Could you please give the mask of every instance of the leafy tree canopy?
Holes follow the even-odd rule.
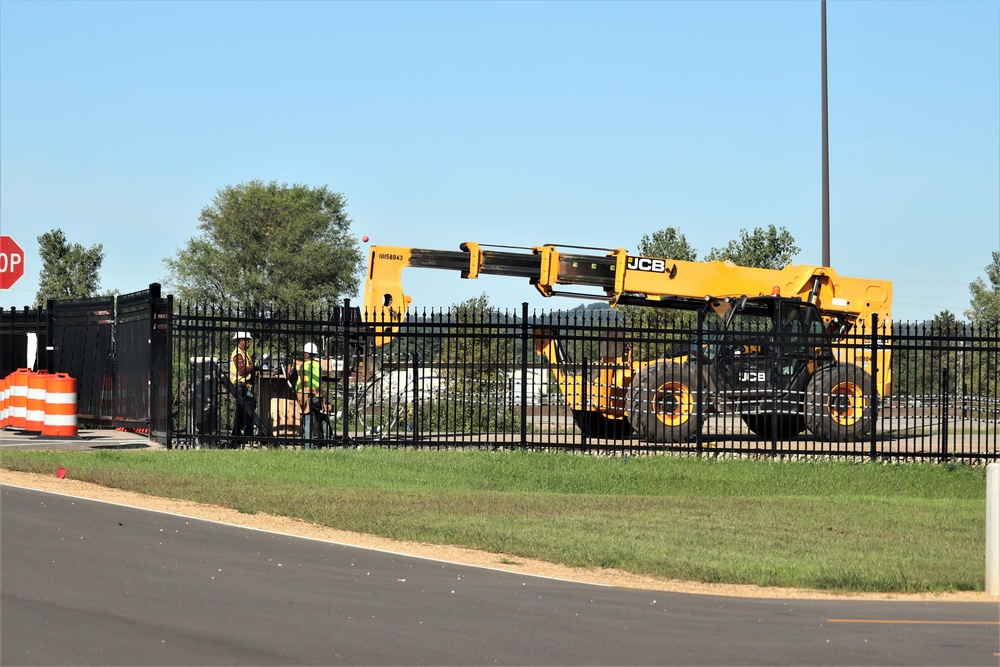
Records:
[[[646,257],[655,257],[686,261],[696,261],[697,253],[684,236],[677,228],[670,227],[654,232],[650,235],[644,235],[637,246],[637,250],[640,255]]]
[[[962,323],[958,321],[955,315],[946,309],[936,314],[929,324],[933,330],[941,332],[953,332],[957,331],[961,328]]]
[[[795,244],[793,236],[784,227],[778,228],[771,224],[766,230],[758,227],[750,234],[745,229],[740,231],[740,238],[731,242],[723,248],[713,248],[704,261],[730,261],[740,266],[780,270],[789,264],[794,256],[800,252],[800,248]]]
[[[480,323],[487,321],[487,315],[491,309],[488,294],[484,292],[477,297],[471,298],[459,303],[452,304],[449,311],[454,321],[461,324]]]
[[[964,313],[972,323],[978,325],[992,327],[1000,326],[1000,251],[993,251],[992,256],[992,262],[986,267],[986,271],[989,284],[981,278],[977,278],[970,286],[971,298],[971,308]]]
[[[60,228],[36,237],[40,247],[42,266],[39,277],[39,287],[35,300],[35,307],[43,307],[48,299],[83,299],[98,296],[100,285],[99,273],[104,259],[103,245],[99,244],[86,248],[77,243],[69,244],[64,233]]]
[[[346,198],[323,187],[313,187],[254,181],[220,189],[211,204],[203,209],[199,217],[201,234],[193,238],[171,258],[163,260],[171,273],[169,282],[179,298],[205,304],[266,304],[276,308],[335,305],[344,297],[357,292],[362,271],[363,256],[350,230],[351,220],[346,211]]]

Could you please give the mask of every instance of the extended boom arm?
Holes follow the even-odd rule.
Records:
[[[401,321],[412,299],[403,292],[401,273],[406,266],[459,271],[462,278],[474,279],[481,275],[500,275],[526,278],[543,296],[564,296],[605,300],[612,306],[620,304],[677,307],[680,302],[702,301],[730,297],[767,295],[775,293],[814,302],[825,317],[838,317],[850,324],[877,314],[881,323],[889,324],[892,289],[890,281],[841,276],[829,267],[794,265],[778,270],[736,266],[730,262],[695,262],[628,255],[624,249],[605,250],[603,255],[562,252],[553,245],[534,246],[529,253],[487,249],[474,242],[466,242],[456,251],[380,246],[371,246],[364,302],[369,322],[390,324]],[[594,288],[600,293],[584,293],[561,291],[556,287],[561,285]],[[574,248],[595,252],[598,248]]]

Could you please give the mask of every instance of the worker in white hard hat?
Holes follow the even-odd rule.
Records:
[[[251,333],[244,331],[238,331],[233,335],[236,345],[230,356],[229,377],[236,390],[238,397],[231,442],[229,446],[236,448],[245,447],[248,443],[248,439],[253,436],[254,415],[256,404],[253,388],[253,374],[256,369],[252,353],[250,349],[252,338]]]
[[[314,343],[308,342],[303,348],[303,360],[297,362],[288,368],[287,374],[298,396],[303,415],[303,448],[310,448],[314,446],[313,437],[327,437],[326,428],[328,423],[323,412],[323,405],[321,387],[321,364],[313,358],[318,354],[318,348]]]

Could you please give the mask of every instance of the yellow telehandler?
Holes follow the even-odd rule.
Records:
[[[548,359],[578,427],[589,436],[601,438],[639,438],[656,443],[688,442],[700,433],[705,415],[715,412],[735,413],[757,436],[788,438],[807,430],[823,440],[856,440],[872,432],[877,398],[891,393],[890,350],[877,345],[876,328],[888,330],[893,287],[886,281],[841,276],[829,267],[796,265],[777,270],[736,266],[729,262],[695,262],[629,255],[626,250],[547,245],[521,249],[465,242],[455,251],[371,245],[364,298],[365,319],[377,346],[390,341],[412,300],[403,292],[401,272],[408,267],[451,270],[470,280],[486,274],[526,278],[542,295],[600,299],[613,306],[632,305],[697,311],[716,318],[717,326],[709,333],[699,332],[688,354],[651,360],[633,360],[631,346],[625,340],[602,346],[601,359],[587,376],[572,373],[559,340],[549,331],[536,330],[535,349]],[[589,292],[563,291],[563,287],[588,288]]]

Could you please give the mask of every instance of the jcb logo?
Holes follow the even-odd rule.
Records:
[[[648,272],[666,273],[666,260],[650,258],[629,256],[627,259],[627,269]]]
[[[766,373],[762,371],[751,371],[747,372],[741,372],[739,375],[739,382],[766,382]]]

